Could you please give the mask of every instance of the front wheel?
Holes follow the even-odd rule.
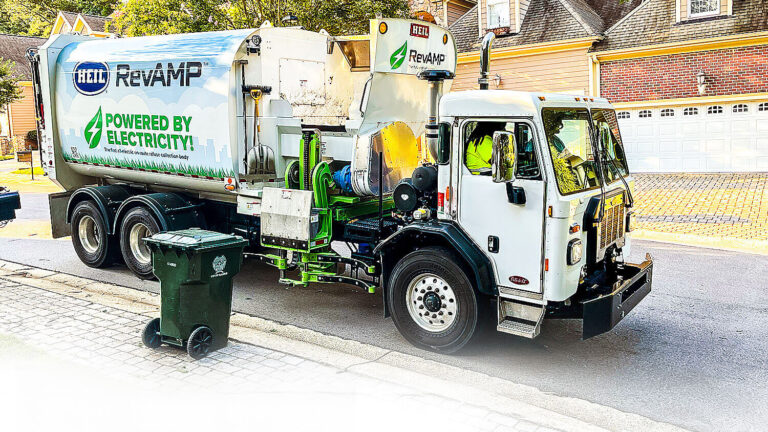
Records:
[[[391,313],[396,327],[407,340],[418,347],[445,353],[456,352],[465,346],[472,338],[476,331],[478,320],[478,300],[472,285],[466,274],[457,263],[456,259],[451,252],[443,248],[426,248],[408,254],[397,263],[393,271],[388,292]]]

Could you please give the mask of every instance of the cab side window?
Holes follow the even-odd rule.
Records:
[[[463,131],[464,149],[464,164],[473,175],[490,175],[492,138],[495,131],[501,131],[513,132],[516,139],[518,154],[516,177],[524,179],[541,179],[541,174],[536,154],[533,131],[529,125],[525,123],[485,121],[471,121],[466,124]]]
[[[536,154],[533,131],[528,124],[522,123],[515,123],[513,128],[516,140],[518,158],[517,163],[516,177],[523,179],[541,179],[541,174]]]

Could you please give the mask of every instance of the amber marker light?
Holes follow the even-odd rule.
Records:
[[[386,33],[388,29],[388,25],[384,22],[381,22],[379,26],[379,31],[381,34],[385,34]]]

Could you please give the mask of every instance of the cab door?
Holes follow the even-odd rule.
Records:
[[[545,184],[543,180],[543,171],[533,124],[529,120],[467,119],[460,123],[459,138],[462,145],[461,163],[459,169],[458,220],[465,231],[490,259],[494,267],[498,286],[540,293],[542,289],[544,230]],[[465,164],[466,146],[477,136],[472,133],[479,128],[486,132],[494,129],[514,133],[518,152],[516,179],[509,183],[494,183],[490,174],[472,174]],[[495,123],[491,127],[486,123]],[[520,202],[524,194],[524,203]]]

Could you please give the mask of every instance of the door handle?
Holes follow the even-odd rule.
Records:
[[[526,205],[526,196],[524,188],[522,187],[513,186],[511,182],[506,183],[506,190],[509,203],[520,205]]]

